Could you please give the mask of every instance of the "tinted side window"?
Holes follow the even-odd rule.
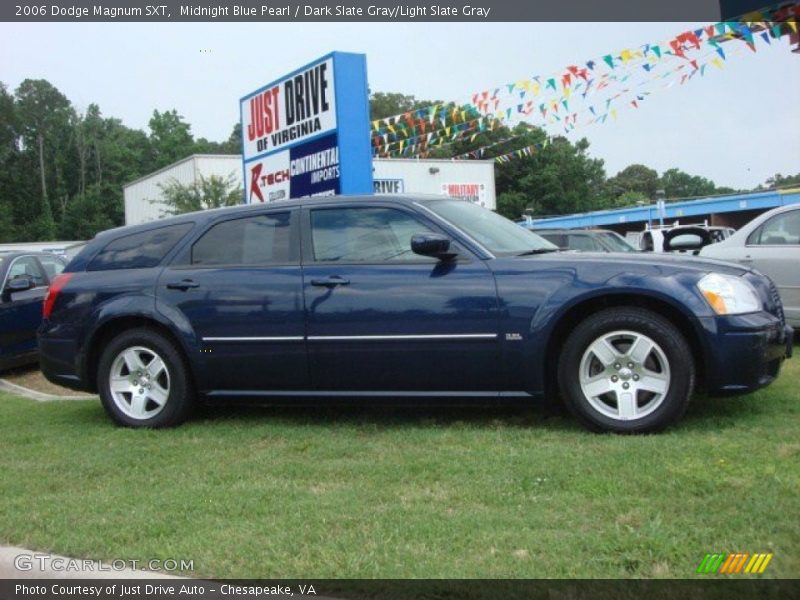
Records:
[[[311,211],[312,237],[315,261],[328,262],[377,262],[419,260],[426,261],[424,257],[413,254],[410,245],[413,234],[431,232],[432,230],[412,216],[402,211],[388,208],[342,208],[340,209],[319,209]]]
[[[601,250],[592,238],[587,235],[570,235],[568,246],[571,249],[582,251],[601,251]]]
[[[554,244],[560,248],[567,248],[566,238],[563,234],[559,234],[542,232],[535,232],[548,241]]]
[[[282,212],[224,221],[213,226],[193,245],[191,263],[199,265],[243,265],[286,264],[292,262],[296,253],[292,251],[290,220],[290,212]]]
[[[164,257],[193,226],[190,222],[151,230],[122,237],[110,242],[89,264],[87,270],[91,271],[100,270],[147,268],[157,266]]]
[[[17,277],[26,276],[32,278],[36,286],[41,286],[46,285],[46,281],[44,275],[35,258],[31,257],[20,257],[15,260],[10,267],[7,278],[9,281]]]

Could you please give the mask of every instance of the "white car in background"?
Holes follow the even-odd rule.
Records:
[[[728,238],[736,232],[732,227],[710,226],[706,223],[700,224],[681,224],[677,222],[671,225],[662,227],[658,226],[648,228],[640,234],[638,247],[641,251],[658,253],[667,252],[673,252],[697,254],[699,249],[704,246],[720,242]]]
[[[701,249],[700,256],[735,262],[752,267],[771,278],[777,287],[784,306],[787,324],[800,329],[800,205],[790,205],[771,210],[752,220],[729,238]]]

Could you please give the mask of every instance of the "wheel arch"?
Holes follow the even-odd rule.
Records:
[[[665,318],[678,329],[685,338],[691,349],[696,372],[697,387],[702,389],[705,375],[705,365],[702,340],[694,322],[688,314],[674,304],[661,298],[643,294],[606,294],[583,299],[565,309],[559,316],[548,337],[545,349],[545,374],[544,385],[546,398],[557,398],[559,392],[557,367],[559,358],[567,337],[588,315],[607,308],[622,307],[633,307],[647,309]]]
[[[111,339],[124,332],[132,329],[141,328],[149,329],[162,335],[174,345],[184,362],[193,383],[196,382],[195,375],[192,363],[189,359],[187,350],[178,335],[168,326],[154,318],[141,315],[125,315],[111,318],[101,324],[92,334],[87,345],[86,380],[93,392],[97,392],[97,372],[102,351]]]

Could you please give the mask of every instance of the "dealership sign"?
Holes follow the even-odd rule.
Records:
[[[246,203],[271,202],[290,198],[347,193],[369,193],[373,191],[366,64],[365,55],[334,52],[242,98],[240,104],[243,144],[242,148]]]
[[[404,179],[374,179],[373,186],[373,190],[375,194],[399,194],[404,192]]]
[[[485,184],[479,183],[447,183],[442,185],[442,194],[455,198],[466,200],[486,208],[486,188]]]

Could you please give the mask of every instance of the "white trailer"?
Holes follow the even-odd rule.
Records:
[[[126,225],[137,224],[162,218],[165,214],[166,207],[162,200],[163,198],[162,186],[175,182],[186,187],[200,181],[200,177],[218,176],[224,179],[231,178],[233,188],[242,187],[242,164],[240,155],[217,155],[195,154],[127,184],[123,187]]]
[[[444,159],[431,160],[413,159],[375,159],[373,163],[374,192],[378,194],[393,193],[410,193],[444,195],[466,199],[492,210],[496,209],[494,161],[462,160],[457,161]]]
[[[45,242],[33,242],[11,243],[4,243],[0,244],[0,253],[15,252],[49,252],[60,255],[69,254],[69,248],[83,245],[83,242],[77,241],[49,241]]]
[[[492,210],[496,209],[494,162],[473,160],[456,161],[444,159],[429,160],[415,159],[374,159],[373,164],[374,192],[378,194],[397,193],[443,195],[467,199]],[[165,206],[162,201],[162,186],[174,181],[182,185],[192,185],[202,177],[207,178],[213,175],[232,180],[232,188],[243,187],[241,155],[204,155],[198,153],[124,185],[125,223],[129,225],[155,220],[165,216]]]

